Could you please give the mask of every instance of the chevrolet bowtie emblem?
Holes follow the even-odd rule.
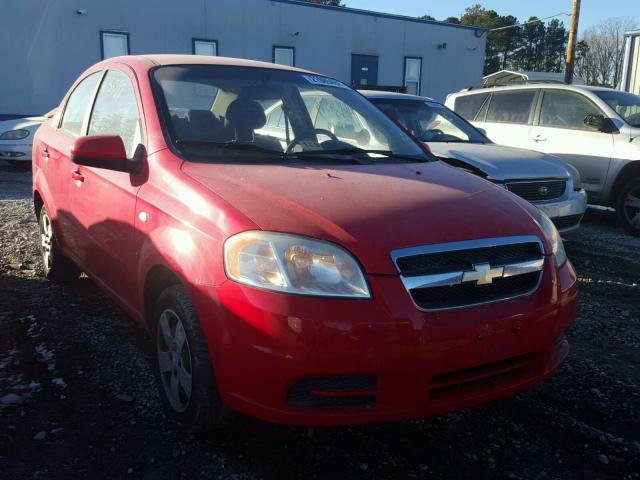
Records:
[[[462,282],[476,282],[476,285],[485,285],[492,284],[494,279],[503,277],[504,267],[498,267],[492,268],[489,263],[473,264],[473,270],[464,272],[462,278]]]
[[[538,189],[538,194],[543,195],[547,195],[549,192],[549,187],[545,186],[540,186]]]

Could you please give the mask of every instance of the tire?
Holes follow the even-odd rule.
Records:
[[[49,280],[55,283],[68,283],[78,278],[81,272],[77,266],[62,253],[56,240],[51,221],[46,209],[43,205],[40,211],[38,220],[40,239],[40,248],[41,256],[44,272],[44,276]]]
[[[616,209],[619,219],[631,234],[636,236],[640,236],[640,177],[635,177],[628,182],[620,189],[616,203]]]
[[[219,396],[212,363],[201,326],[190,298],[182,285],[176,285],[166,288],[160,295],[153,310],[152,327],[155,362],[154,368],[160,396],[168,414],[177,424],[181,430],[191,433],[205,432],[223,426],[227,423],[229,415]]]

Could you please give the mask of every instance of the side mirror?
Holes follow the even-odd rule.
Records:
[[[584,125],[598,131],[606,133],[613,133],[617,131],[616,127],[612,120],[603,116],[599,114],[590,114],[585,117],[584,121]]]
[[[130,173],[139,173],[142,162],[140,150],[144,148],[140,145],[136,151],[133,159],[128,160],[124,144],[121,137],[116,135],[91,135],[77,138],[71,148],[71,159],[75,164],[105,169]]]

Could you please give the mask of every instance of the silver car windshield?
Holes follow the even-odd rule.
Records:
[[[230,161],[248,157],[262,161],[278,161],[285,157],[306,160],[317,158],[327,159],[328,155],[342,155],[368,163],[387,161],[426,161],[432,159],[419,145],[375,107],[345,84],[327,77],[277,69],[216,65],[181,65],[161,67],[152,72],[156,87],[156,96],[164,115],[170,138],[179,150]]]
[[[613,90],[603,90],[593,92],[604,101],[627,123],[633,127],[640,127],[640,96],[626,92]]]

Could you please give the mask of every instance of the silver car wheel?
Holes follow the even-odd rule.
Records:
[[[52,266],[52,255],[53,231],[51,221],[46,212],[43,212],[41,216],[40,225],[41,249],[44,267],[46,271],[50,270]]]
[[[624,200],[624,214],[628,222],[633,228],[640,229],[640,188],[630,191]]]
[[[187,409],[191,399],[193,370],[190,349],[183,324],[176,312],[170,309],[165,309],[160,316],[157,328],[157,355],[161,379],[168,402],[176,412],[181,413]]]

